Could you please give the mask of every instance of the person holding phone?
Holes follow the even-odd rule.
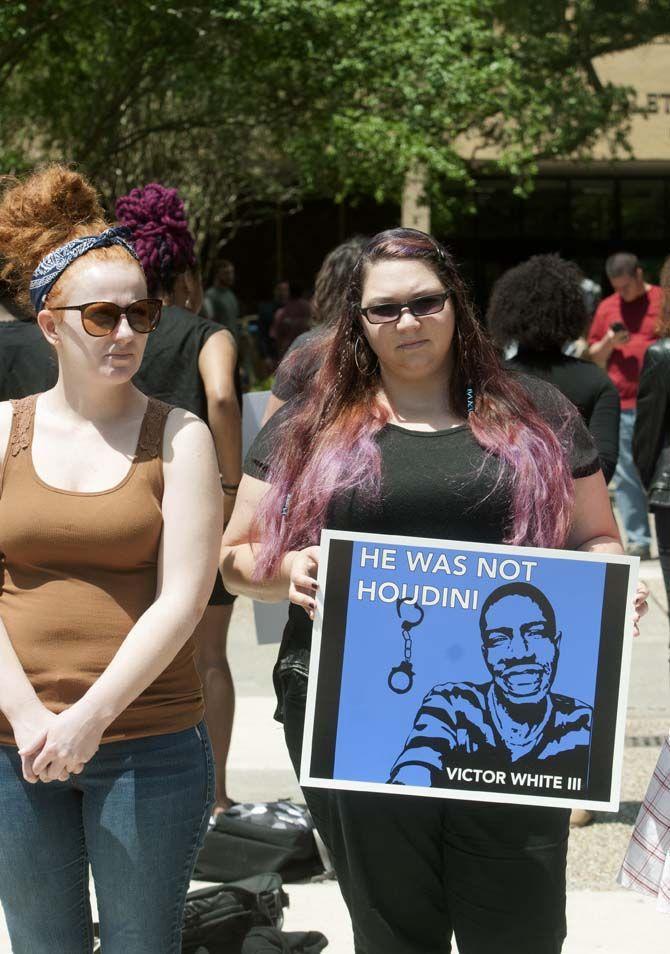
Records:
[[[618,461],[614,479],[615,501],[624,526],[628,553],[649,560],[651,538],[647,510],[647,499],[633,459],[632,442],[635,424],[637,396],[642,366],[647,348],[658,339],[657,329],[662,307],[662,289],[646,282],[641,265],[635,255],[623,251],[607,258],[605,269],[614,292],[600,303],[596,311],[589,334],[589,356],[596,364],[605,369],[618,390],[621,400]]]

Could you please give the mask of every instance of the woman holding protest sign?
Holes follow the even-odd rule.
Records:
[[[475,319],[462,281],[448,252],[430,236],[412,229],[394,229],[374,236],[357,261],[347,289],[347,302],[332,336],[325,340],[322,365],[301,396],[287,403],[264,428],[249,453],[235,511],[223,541],[222,572],[229,589],[270,601],[288,597],[293,602],[275,673],[279,710],[294,765],[299,763],[321,528],[481,542],[523,544],[622,553],[595,447],[576,411],[548,384],[504,371],[489,340]],[[565,936],[565,868],[569,811],[335,791],[305,791],[318,827],[331,852],[351,918],[359,954],[424,954],[449,951],[453,933],[463,954],[556,954]],[[646,607],[641,593],[638,617]]]
[[[0,895],[14,951],[77,954],[93,950],[93,928],[88,886],[90,864],[96,887],[102,949],[108,954],[134,951],[173,954],[181,950],[181,924],[188,882],[214,797],[214,773],[191,637],[213,587],[222,528],[222,505],[215,451],[209,429],[193,415],[145,396],[132,385],[149,335],[161,319],[161,301],[148,297],[146,279],[126,229],[109,228],[93,188],[79,175],[57,165],[9,187],[0,204],[0,247],[4,270],[23,302],[32,304],[39,328],[57,357],[60,377],[52,390],[0,405],[0,539],[1,564],[0,613]]]

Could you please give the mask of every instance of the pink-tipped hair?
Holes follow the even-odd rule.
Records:
[[[343,313],[332,329],[311,346],[321,358],[321,367],[278,427],[267,479],[271,486],[256,515],[255,534],[261,543],[256,569],[258,579],[276,574],[284,553],[317,543],[335,496],[352,490],[371,502],[379,499],[381,488],[381,459],[375,438],[387,419],[376,398],[379,382],[376,358],[360,331],[360,304],[365,268],[382,259],[419,259],[430,266],[450,293],[456,319],[452,372],[446,386],[452,411],[467,418],[476,442],[500,463],[498,479],[509,486],[512,501],[510,522],[504,542],[554,548],[564,546],[570,527],[575,492],[567,452],[568,418],[558,435],[540,415],[524,387],[503,367],[487,334],[474,315],[462,281],[448,252],[430,236],[412,229],[397,228],[376,235],[364,249],[351,274]],[[466,392],[472,387],[475,407],[468,416]]]

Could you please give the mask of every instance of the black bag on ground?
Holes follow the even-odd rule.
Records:
[[[328,945],[328,941],[324,935],[317,931],[301,932],[285,932],[267,927],[255,927],[249,933],[243,942],[240,954],[319,954]]]
[[[300,880],[323,872],[324,868],[317,849],[312,818],[305,806],[284,801],[265,803],[240,804],[217,816],[207,833],[195,866],[194,879],[232,882],[259,873],[274,871],[280,873],[284,882]]]
[[[182,935],[182,954],[193,954],[202,949],[210,954],[232,954],[241,950],[244,940],[253,927],[281,928],[283,921],[283,908],[288,905],[288,897],[282,889],[281,877],[275,873],[267,873],[232,883],[215,885],[189,892],[185,908]]]

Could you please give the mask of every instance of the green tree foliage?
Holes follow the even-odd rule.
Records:
[[[667,30],[670,0],[400,0],[115,0],[5,0],[0,6],[0,161],[5,171],[22,170],[48,158],[75,162],[93,177],[110,203],[118,193],[155,178],[176,185],[186,193],[200,236],[228,236],[241,223],[310,194],[398,199],[408,170],[424,169],[430,197],[439,204],[454,184],[469,185],[479,162],[516,178],[520,191],[529,188],[538,159],[587,153],[597,138],[607,135],[613,151],[625,151],[631,91],[600,82],[592,65],[595,56],[642,43]]]

